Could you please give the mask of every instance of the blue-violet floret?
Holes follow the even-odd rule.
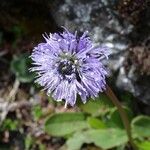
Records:
[[[41,43],[36,47],[34,49],[31,56],[34,65],[31,69],[31,71],[35,71],[37,74],[37,79],[34,81],[43,86],[49,96],[51,94],[56,101],[60,101],[65,100],[65,106],[69,105],[74,106],[76,102],[77,96],[78,95],[80,96],[83,103],[85,103],[89,97],[93,98],[97,97],[99,92],[102,92],[105,88],[106,83],[105,78],[107,74],[107,71],[102,62],[102,59],[108,58],[109,53],[109,49],[105,46],[95,47],[92,42],[89,36],[87,36],[88,32],[84,32],[82,36],[79,37],[76,31],[74,34],[70,33],[66,28],[63,33],[56,33],[45,36],[44,37],[46,41],[45,43]]]

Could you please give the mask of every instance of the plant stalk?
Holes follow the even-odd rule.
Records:
[[[123,123],[126,130],[129,141],[129,142],[134,150],[137,150],[137,148],[135,144],[134,143],[132,136],[130,123],[128,119],[127,115],[125,111],[122,107],[122,106],[120,102],[114,93],[108,85],[106,85],[106,90],[105,92],[108,97],[109,97],[112,102],[117,108]]]

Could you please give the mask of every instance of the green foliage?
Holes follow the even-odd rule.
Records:
[[[85,115],[82,113],[62,113],[60,114],[55,114],[49,117],[46,122],[45,125],[45,131],[51,135],[56,136],[65,136],[74,132],[77,131],[84,129],[87,129],[88,127],[88,125],[86,121],[85,120]]]
[[[116,148],[116,150],[124,150],[126,145],[128,141],[127,135],[125,130],[121,119],[117,109],[111,104],[105,96],[103,96],[94,101],[91,100],[87,102],[89,103],[83,104],[78,105],[83,112],[84,113],[67,113],[55,114],[49,117],[46,122],[45,125],[45,131],[49,134],[55,136],[67,138],[67,140],[66,144],[67,150],[80,150],[83,144],[88,144],[93,143],[97,146],[103,149],[109,149]],[[123,108],[125,110],[130,121],[132,126],[133,136],[135,140],[141,139],[141,138],[150,137],[150,117],[146,116],[139,116],[134,118],[133,115],[132,111],[130,110],[128,106],[127,106]],[[149,142],[144,141],[140,143],[136,143],[140,150],[148,150],[149,144]]]
[[[105,115],[110,109],[112,106],[112,105],[108,98],[103,94],[101,94],[100,97],[99,97],[94,100],[90,99],[86,104],[80,104],[79,106],[82,111],[89,114],[93,116]]]
[[[140,138],[141,137],[150,137],[150,117],[146,116],[138,116],[132,120],[132,129],[134,134]]]
[[[80,149],[83,144],[86,143],[93,143],[97,146],[102,148],[103,149],[107,149],[112,148],[119,145],[124,144],[128,141],[126,134],[127,133],[123,130],[117,129],[92,129],[85,131],[76,133],[76,134],[67,141],[68,150],[70,149],[72,150],[76,150]]]
[[[106,127],[105,123],[101,120],[97,118],[91,117],[90,116],[87,120],[90,126],[95,129],[101,129],[106,128]]]
[[[30,150],[31,147],[34,142],[33,137],[32,139],[31,135],[27,135],[25,139],[25,150]]]
[[[27,83],[33,81],[35,74],[30,72],[29,72],[28,68],[29,70],[31,63],[31,59],[30,59],[28,54],[24,54],[19,56],[14,56],[13,60],[11,62],[11,70],[16,76],[20,82]]]
[[[143,142],[137,144],[137,145],[139,149],[140,150],[150,150],[150,141],[145,141]]]
[[[33,107],[32,112],[34,119],[37,120],[41,118],[43,114],[41,106],[37,105]]]
[[[123,129],[124,129],[124,126],[122,120],[118,111],[117,108],[113,108],[115,109],[111,109],[110,115],[110,119],[108,124],[111,126],[116,127]],[[124,108],[124,110],[126,113],[128,117],[129,121],[131,121],[133,117],[133,115],[131,111],[127,108]]]
[[[101,149],[107,149],[124,150],[128,142],[128,138],[121,119],[117,109],[110,103],[105,98],[103,103],[102,100],[98,99],[94,101],[90,101],[87,103],[78,105],[83,112],[75,112],[55,113],[47,117],[44,127],[45,132],[52,136],[57,137],[57,138],[62,137],[66,139],[66,143],[62,146],[67,150],[80,150],[84,144],[93,144]],[[148,141],[150,136],[150,116],[138,116],[134,118],[132,113],[128,106],[125,106],[124,109],[126,112],[131,123],[133,137],[139,150],[150,150],[150,142]],[[35,145],[40,150],[45,150],[46,146],[42,142],[37,140],[36,137],[32,137],[32,135],[28,134],[24,139],[25,146],[25,150],[35,149]],[[1,126],[1,130],[2,132],[6,130],[11,131],[18,130],[20,124],[18,120],[6,119]],[[39,119],[43,117],[43,113],[42,106],[38,105],[34,106],[33,105],[32,114],[35,122],[39,120]]]
[[[46,150],[46,148],[44,144],[40,143],[39,146],[39,150]]]
[[[84,104],[80,104],[79,106],[83,113],[67,113],[55,114],[49,118],[48,119],[45,124],[45,131],[51,135],[56,136],[68,138],[66,144],[68,148],[68,150],[79,150],[82,146],[84,143],[89,144],[89,143],[93,143],[97,146],[103,149],[110,149],[118,146],[118,150],[123,150],[128,141],[127,135],[125,130],[121,119],[117,109],[111,104],[106,96],[102,95],[101,97],[96,100],[91,101],[93,100],[88,101],[88,103]],[[132,129],[135,136],[133,137],[136,138],[146,137],[150,136],[149,131],[150,128],[149,123],[150,118],[145,116],[144,116],[133,118],[133,115],[130,109],[127,106],[123,108],[126,112],[130,121],[132,120]],[[138,147],[146,146],[143,144]],[[71,135],[67,137],[66,135]],[[141,149],[144,150],[146,149]]]
[[[32,137],[29,133],[25,138],[25,150],[29,150],[33,149],[33,148],[36,144],[38,148],[40,150],[46,150],[45,145],[40,142],[36,141],[35,137]]]
[[[4,130],[8,130],[12,131],[18,129],[19,123],[19,121],[18,120],[6,119],[3,123],[1,128],[2,132]]]

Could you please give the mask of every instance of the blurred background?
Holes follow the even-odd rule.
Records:
[[[85,105],[80,103],[74,108],[69,107],[68,109],[64,109],[64,103],[57,103],[53,101],[51,97],[46,96],[45,92],[37,85],[33,81],[35,74],[28,71],[31,66],[31,61],[29,57],[33,49],[38,43],[43,42],[42,34],[52,32],[62,32],[61,26],[66,27],[69,31],[73,32],[77,30],[79,34],[87,30],[92,40],[98,44],[105,44],[110,48],[112,53],[108,62],[104,62],[109,69],[109,75],[107,83],[111,86],[121,101],[127,113],[131,123],[132,131],[135,142],[139,150],[150,150],[150,0],[20,0],[1,0],[0,3],[0,150],[101,150],[105,149],[116,150],[131,150],[131,147],[129,146],[126,134],[117,110],[103,92],[95,101],[90,100]]]

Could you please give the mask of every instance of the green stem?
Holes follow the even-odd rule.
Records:
[[[114,93],[108,85],[106,87],[106,93],[108,97],[109,97],[112,102],[117,108],[123,123],[126,130],[129,141],[131,145],[134,150],[138,150],[137,149],[134,143],[131,132],[131,127],[126,113],[124,109],[123,109],[121,104],[117,97],[116,97]]]

